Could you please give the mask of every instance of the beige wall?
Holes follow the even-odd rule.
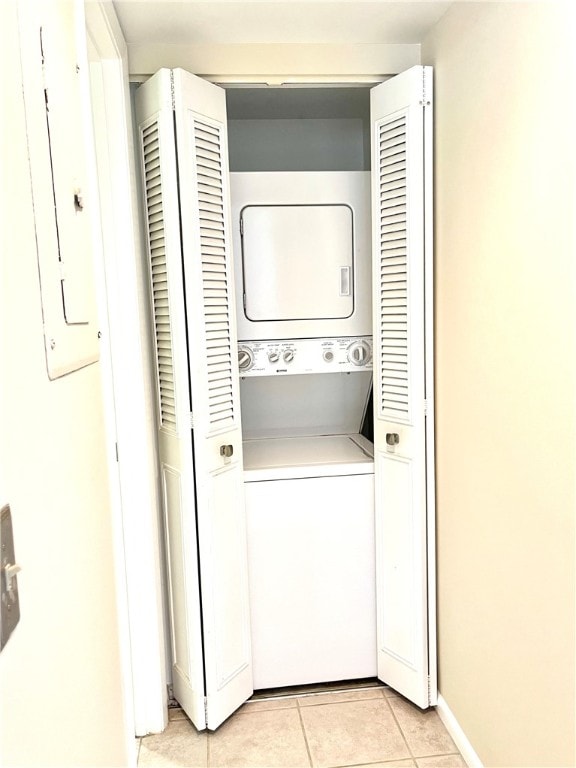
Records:
[[[187,45],[183,44],[146,42],[128,44],[130,76],[145,79],[162,67],[181,67],[197,75],[222,82],[230,81],[282,83],[301,76],[312,82],[357,80],[358,72],[369,81],[385,74],[397,73],[419,63],[421,47],[417,44],[365,44],[255,43],[236,44],[216,43]]]
[[[576,125],[574,99],[576,35],[570,3],[464,3],[453,6],[423,44],[423,63],[435,66],[436,122],[437,466],[440,690],[485,766],[574,766],[575,454],[575,304]]]
[[[113,542],[106,462],[100,364],[95,364],[51,382],[47,379],[34,224],[24,114],[15,3],[3,1],[0,8],[2,95],[2,233],[0,299],[1,410],[0,415],[0,496],[12,506],[17,562],[23,567],[18,579],[22,619],[0,656],[0,762],[7,766],[126,766],[128,755],[122,699],[113,556]]]

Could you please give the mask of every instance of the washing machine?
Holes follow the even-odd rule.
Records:
[[[261,689],[373,677],[377,674],[376,645],[374,535],[374,480],[371,444],[359,434],[248,440],[244,442],[245,484],[254,687]]]
[[[244,441],[243,446],[254,689],[258,690],[375,677],[377,673],[376,637],[373,445],[360,431],[366,417],[371,389],[370,339],[345,336],[341,338],[243,342],[240,353],[252,361],[250,371],[240,381]],[[277,373],[286,352],[293,352],[291,374]]]

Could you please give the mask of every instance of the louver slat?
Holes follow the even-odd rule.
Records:
[[[154,122],[143,130],[142,137],[148,236],[156,349],[157,375],[157,382],[159,397],[161,427],[176,430],[176,410],[171,327],[169,317],[169,297],[167,267],[164,239],[164,218],[162,194],[158,123]]]
[[[227,238],[224,216],[223,166],[220,129],[195,119],[194,132],[196,159],[200,245],[200,258],[202,266],[202,281],[204,320],[207,358],[208,416],[210,428],[217,429],[232,426],[235,420],[234,403],[234,392],[232,384],[233,359],[230,338],[230,290],[227,260]]]
[[[380,309],[381,316],[380,341],[381,354],[380,371],[379,411],[383,417],[398,420],[408,420],[410,413],[409,375],[408,364],[408,342],[407,223],[406,152],[406,116],[402,117],[381,124],[378,129],[380,206]]]

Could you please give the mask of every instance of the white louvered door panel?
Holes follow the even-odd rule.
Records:
[[[149,261],[151,281],[160,413],[160,427],[176,431],[176,409],[172,335],[170,317],[170,308],[167,259],[166,260],[164,208],[162,188],[162,177],[160,165],[160,130],[157,118],[142,129],[141,136],[149,254]]]
[[[148,262],[151,286],[151,304],[155,341],[158,405],[158,441],[165,524],[172,640],[172,679],[175,696],[200,731],[206,727],[204,701],[203,645],[195,513],[196,509],[188,358],[189,354],[184,297],[184,287],[173,113],[169,70],[162,70],[140,87],[136,95],[136,111],[139,133]]]
[[[173,70],[178,161],[188,339],[190,347],[189,368],[192,399],[200,573],[201,579],[207,714],[207,727],[213,730],[252,694],[252,676],[248,576],[238,375],[236,360],[236,338],[231,245],[225,91],[181,70]]]
[[[379,330],[380,368],[379,409],[383,416],[406,421],[409,416],[408,358],[407,258],[406,115],[379,123],[377,139],[380,214],[379,219],[379,241],[380,269],[379,280],[381,317]]]
[[[207,359],[208,407],[208,421],[210,429],[217,430],[235,425],[232,361],[229,268],[228,261],[229,257],[224,214],[225,207],[221,128],[209,124],[206,120],[193,119],[193,136],[196,150],[197,192],[200,234],[200,249],[202,268],[202,286]]]
[[[415,67],[376,87],[371,93],[373,204],[374,412],[378,665],[379,677],[423,709],[436,701],[436,686],[433,413],[432,248],[432,72],[430,67]]]

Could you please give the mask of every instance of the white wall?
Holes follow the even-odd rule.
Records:
[[[575,536],[576,394],[576,267],[574,213],[576,209],[576,120],[573,95],[576,78],[576,42],[572,3],[493,3],[456,3],[423,43],[423,63],[435,65],[436,119],[436,253],[438,602],[440,690],[485,766],[574,766]]]
[[[16,3],[4,1],[0,8],[2,95],[2,244],[0,292],[0,357],[2,365],[0,468],[2,502],[9,501],[12,507],[16,555],[22,571],[18,578],[22,619],[0,656],[0,746],[4,766],[123,766],[130,761],[122,696],[111,513],[107,472],[100,364],[94,364],[51,382],[47,377],[35,237],[43,238],[43,231],[36,232],[28,160],[27,129],[31,134],[40,127],[25,124]]]

